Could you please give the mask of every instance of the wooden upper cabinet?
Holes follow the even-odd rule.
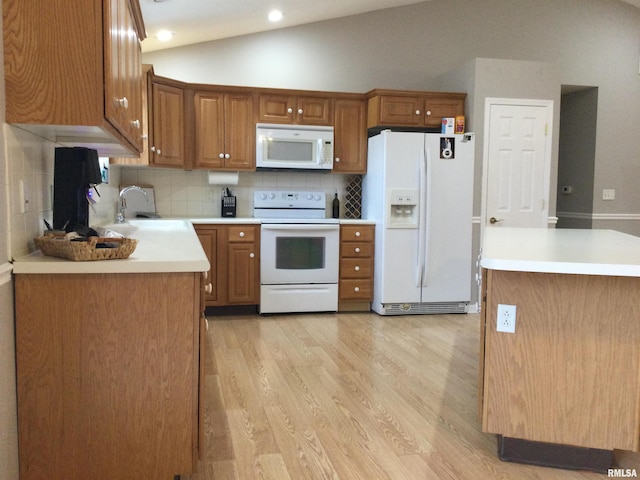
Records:
[[[104,2],[105,38],[105,57],[109,60],[105,62],[105,111],[108,120],[122,132],[138,151],[143,151],[142,114],[142,88],[143,76],[141,58],[141,47],[136,35],[131,5],[128,0],[108,0]]]
[[[152,96],[150,118],[151,122],[150,129],[151,134],[150,143],[150,164],[158,166],[176,167],[185,168],[185,159],[184,138],[185,134],[184,121],[184,91],[182,87],[165,83],[155,78],[152,82],[151,92]]]
[[[351,98],[347,99],[337,98],[334,103],[334,156],[333,173],[365,174],[367,169],[367,139],[366,116],[366,100]]]
[[[259,121],[263,123],[280,123],[318,125],[332,125],[332,101],[330,97],[300,95],[272,94],[265,93],[260,95],[259,102]]]
[[[2,5],[6,96],[6,120],[63,145],[86,146],[97,149],[101,155],[118,156],[138,156],[142,149],[141,129],[135,127],[142,116],[142,95],[138,85],[142,78],[140,42],[146,36],[138,0],[4,0]]]
[[[367,128],[383,127],[387,126],[392,127],[399,126],[404,127],[440,129],[442,117],[453,117],[464,114],[464,102],[467,94],[460,93],[418,92],[373,90],[369,95]]]
[[[200,91],[195,93],[194,99],[195,115],[195,155],[194,168],[226,170],[255,170],[255,137],[254,114],[254,97],[250,94]]]

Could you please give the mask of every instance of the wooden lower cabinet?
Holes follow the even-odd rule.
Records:
[[[260,289],[259,277],[260,261],[260,225],[256,224],[227,225],[217,224],[195,224],[196,231],[211,265],[211,269],[209,273],[209,284],[206,288],[205,301],[208,306],[259,305]]]
[[[42,479],[97,480],[169,479],[194,471],[202,430],[201,379],[203,317],[200,304],[202,273],[54,274],[19,274],[15,278],[17,382],[20,480]]]
[[[640,279],[635,277],[482,270],[483,290],[480,336],[480,360],[479,407],[483,431],[517,439],[606,450],[617,449],[635,451],[640,450],[640,418],[638,414],[640,402],[640,355],[637,348],[640,343],[640,307],[635,298],[640,288]],[[517,306],[515,333],[498,332],[496,326],[498,304]]]
[[[375,225],[342,225],[340,229],[340,265],[339,288],[339,310],[369,310],[373,295],[373,253],[375,229]]]

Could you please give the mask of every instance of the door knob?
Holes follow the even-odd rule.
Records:
[[[501,222],[505,219],[496,219],[495,217],[491,217],[489,220],[490,223],[493,224],[500,222]]]

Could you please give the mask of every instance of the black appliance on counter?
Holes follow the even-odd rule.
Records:
[[[78,226],[89,227],[89,206],[87,198],[88,189],[102,183],[97,150],[81,147],[60,147],[55,149],[53,201],[53,228],[59,230],[64,229],[71,231]]]

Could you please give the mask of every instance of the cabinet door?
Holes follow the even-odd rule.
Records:
[[[297,102],[294,114],[297,123],[315,125],[332,125],[332,104],[331,99],[320,97],[312,97],[302,96],[297,98]]]
[[[254,101],[252,95],[236,94],[227,94],[225,97],[225,162],[224,167],[234,170],[251,170],[255,169],[255,136],[254,113]]]
[[[105,115],[109,122],[121,132],[138,150],[142,151],[141,117],[142,113],[142,94],[141,90],[142,72],[140,43],[137,36],[134,25],[133,14],[128,0],[108,0],[104,5],[105,32]]]
[[[419,127],[423,125],[423,114],[424,100],[418,97],[396,96],[389,96],[385,95],[380,97],[379,125],[398,126],[406,126]]]
[[[366,153],[367,143],[366,120],[366,105],[365,100],[337,99],[334,106],[335,110],[334,121],[334,163],[333,172],[340,173],[365,174],[367,167],[367,158]]]
[[[259,256],[256,243],[229,243],[228,248],[228,304],[249,305],[258,303],[259,283],[258,274]]]
[[[464,115],[464,104],[465,94],[434,94],[428,96],[425,101],[425,114],[424,118],[425,126],[430,127],[440,127],[441,123],[443,117],[454,117],[460,115]]]
[[[294,110],[296,103],[295,96],[285,95],[280,95],[262,94],[259,99],[259,121],[265,123],[290,123],[294,121]]]
[[[184,93],[181,88],[154,82],[152,89],[153,115],[151,161],[154,165],[184,168],[184,162]]]
[[[205,285],[211,285],[205,293],[205,304],[208,306],[213,306],[221,303],[221,295],[224,284],[218,280],[225,273],[221,271],[223,266],[218,257],[219,238],[222,238],[221,231],[225,227],[207,226],[195,226],[196,232],[210,264],[210,268],[205,281]]]
[[[195,128],[196,154],[194,168],[213,168],[218,169],[224,167],[224,154],[225,150],[224,141],[225,126],[224,125],[224,95],[220,93],[195,93]]]

